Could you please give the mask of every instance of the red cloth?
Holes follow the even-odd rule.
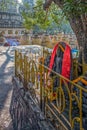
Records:
[[[49,70],[49,74],[50,73],[53,67],[54,61],[56,54],[56,52],[58,48],[58,44],[57,43],[53,49],[51,56],[49,67],[51,70]]]
[[[69,46],[65,43],[66,45],[65,50],[63,56],[62,66],[62,70],[61,75],[69,79],[70,79],[70,75],[71,65],[71,59],[70,52],[71,50]],[[58,44],[60,43],[56,44],[51,55],[51,57],[49,67],[51,70],[49,70],[49,75],[53,67],[54,61],[56,54],[57,48],[58,50]]]
[[[70,51],[71,51],[70,47],[66,44],[66,46],[63,56],[62,66],[62,70],[61,75],[69,79],[70,79],[70,75],[71,65],[71,56]]]

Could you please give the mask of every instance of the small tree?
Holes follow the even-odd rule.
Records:
[[[33,8],[33,10],[31,9],[29,5],[25,3],[25,9],[22,13],[22,15],[24,19],[24,27],[27,29],[32,29],[36,26],[37,26],[41,29],[44,29],[45,30],[49,28],[47,27],[51,28],[55,25],[56,27],[60,27],[61,29],[62,23],[67,23],[67,21],[60,8],[56,7],[58,6],[53,3],[51,7],[50,6],[49,10],[45,11],[43,9],[43,0],[37,0],[36,3],[36,4]]]
[[[25,3],[24,7],[25,5],[25,9],[22,13],[23,19],[24,19],[24,23],[23,24],[26,29],[31,30],[29,29],[34,29],[35,26],[37,26],[43,29],[45,29],[49,26],[47,25],[50,25],[50,20],[47,19],[49,18],[45,19],[46,12],[43,10],[43,6],[40,5],[43,5],[42,0],[38,0],[36,3],[36,4],[35,8],[34,6],[32,11],[31,7],[27,4]]]

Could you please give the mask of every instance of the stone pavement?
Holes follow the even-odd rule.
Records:
[[[9,52],[8,54],[10,48],[8,47],[1,47],[0,45],[0,130],[13,130],[11,122],[11,119],[9,111],[11,99],[12,93],[12,77],[14,69],[13,70],[14,64],[15,63],[11,61],[11,56],[10,58]]]

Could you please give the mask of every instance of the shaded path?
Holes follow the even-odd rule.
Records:
[[[11,120],[9,110],[11,98],[12,92],[12,82],[13,68],[13,64],[14,66],[13,62],[11,62],[10,58],[11,60],[11,58],[8,53],[9,49],[8,47],[0,47],[0,130],[12,130]]]

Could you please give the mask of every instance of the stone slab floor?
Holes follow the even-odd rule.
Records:
[[[14,70],[14,64],[13,60],[11,60],[12,58],[10,54],[9,53],[10,47],[4,47],[0,46],[0,130],[13,130],[12,126],[11,119],[9,111],[11,99],[12,93],[12,77]]]

